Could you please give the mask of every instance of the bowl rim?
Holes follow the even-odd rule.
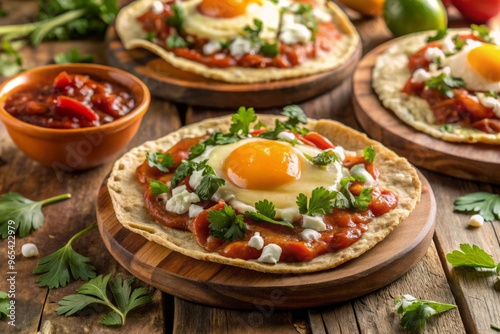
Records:
[[[127,125],[137,117],[141,117],[148,109],[151,101],[151,95],[149,90],[144,82],[134,75],[118,68],[106,65],[98,64],[75,63],[69,64],[53,64],[40,66],[27,70],[9,78],[0,84],[0,117],[6,127],[13,126],[20,130],[37,132],[38,134],[65,135],[78,134],[99,131],[111,131],[120,129]],[[23,121],[10,114],[4,107],[6,99],[12,91],[1,93],[5,86],[11,82],[24,75],[36,72],[42,72],[48,70],[53,70],[59,68],[63,71],[70,68],[73,72],[78,72],[78,68],[83,70],[77,74],[89,75],[94,74],[85,73],[85,69],[91,68],[99,70],[111,71],[123,76],[131,78],[133,82],[139,85],[142,95],[142,101],[137,105],[130,112],[114,121],[98,126],[70,129],[61,129],[44,127],[31,124]],[[132,89],[115,80],[106,80],[112,83],[120,84],[133,93]],[[6,121],[11,124],[8,125]]]

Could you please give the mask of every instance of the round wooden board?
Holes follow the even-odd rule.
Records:
[[[500,183],[500,145],[453,143],[437,139],[419,131],[405,124],[389,110],[382,105],[372,87],[372,70],[378,55],[398,40],[385,43],[366,55],[360,62],[354,73],[353,82],[353,103],[355,114],[361,126],[369,136],[387,146],[400,155],[405,157],[412,163],[418,166],[455,177],[472,180],[486,182]]]
[[[417,263],[426,253],[432,238],[435,225],[436,205],[432,190],[427,180],[419,173],[422,184],[422,193],[421,200],[409,217],[381,242],[361,256],[333,269],[315,273],[286,275],[268,274],[220,264],[193,259],[170,250],[126,229],[116,218],[109,193],[105,184],[100,189],[97,201],[97,217],[101,236],[108,250],[119,263],[133,275],[145,282],[165,292],[193,302],[234,309],[250,309],[260,306],[271,307],[275,309],[289,309],[315,307],[341,302],[361,296],[380,288],[399,278]]]
[[[361,55],[361,43],[352,55],[342,66],[330,71],[298,78],[265,83],[243,84],[233,84],[206,78],[202,76],[179,70],[149,51],[142,49],[125,50],[116,32],[114,26],[110,26],[105,37],[106,57],[109,65],[123,69],[135,75],[145,82],[153,96],[173,101],[187,104],[221,108],[237,108],[243,104],[257,108],[266,108],[282,106],[303,101],[330,90],[351,75]]]

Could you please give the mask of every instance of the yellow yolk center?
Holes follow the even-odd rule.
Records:
[[[291,147],[285,145],[277,142],[263,141],[257,141],[245,144],[234,150],[224,161],[223,168],[228,178],[232,183],[241,188],[263,190],[272,189],[299,178],[301,173],[301,162],[298,156]]]
[[[246,13],[247,6],[251,3],[255,3],[262,4],[262,0],[203,0],[200,4],[198,8],[201,14],[211,17],[220,18],[231,18],[242,15]]]
[[[500,46],[489,44],[485,44],[480,46],[469,51],[467,56],[467,60],[470,66],[478,73],[487,80],[491,81],[496,82],[500,81]]]

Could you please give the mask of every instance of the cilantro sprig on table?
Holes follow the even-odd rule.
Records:
[[[472,245],[463,243],[465,244],[460,244],[460,250],[455,250],[447,254],[446,257],[447,261],[454,267],[467,267],[488,269],[492,269],[498,274],[500,271],[500,262],[497,263],[490,255],[477,245]]]
[[[38,277],[37,281],[41,287],[46,286],[50,289],[64,287],[70,282],[70,274],[75,279],[81,278],[81,279],[86,281],[96,276],[95,267],[90,264],[89,265],[90,259],[82,255],[73,250],[72,245],[74,241],[96,227],[98,225],[94,223],[76,234],[68,241],[66,245],[54,252],[40,259],[37,266],[33,271],[34,274],[43,274]]]
[[[243,238],[246,232],[246,226],[243,220],[243,215],[237,214],[232,207],[226,204],[222,209],[216,210],[210,210],[207,216],[207,219],[210,223],[209,227],[213,236],[220,239],[225,240],[238,240]]]
[[[94,56],[89,54],[83,55],[81,55],[78,49],[73,48],[66,52],[59,53],[54,56],[54,59],[55,63],[59,64],[76,63],[93,63],[94,61]]]
[[[77,294],[65,296],[59,303],[57,314],[69,316],[86,307],[91,304],[101,304],[108,307],[112,310],[101,318],[100,323],[107,326],[117,326],[125,324],[126,318],[129,312],[136,308],[152,301],[149,291],[143,287],[132,289],[132,285],[136,279],[132,278],[124,280],[119,276],[110,281],[111,273],[106,276],[100,275],[85,283],[76,290]],[[114,303],[108,297],[108,289],[110,290]]]
[[[255,203],[256,212],[246,211],[244,215],[255,220],[263,221],[274,224],[279,225],[286,226],[291,228],[295,228],[290,222],[275,220],[276,213],[274,204],[266,199],[260,201]]]
[[[442,303],[429,300],[420,300],[410,295],[403,295],[395,299],[396,304],[395,309],[396,312],[403,315],[400,321],[401,326],[407,330],[414,332],[420,333],[424,331],[428,320],[431,316],[433,316],[458,307],[455,305]]]
[[[487,221],[493,221],[496,217],[496,219],[500,219],[500,195],[486,192],[475,192],[460,197],[455,200],[454,205],[454,210],[464,212],[474,212],[478,213]]]
[[[11,192],[2,195],[0,199],[0,232],[2,240],[9,235],[9,226],[15,226],[16,233],[21,237],[25,236],[41,227],[44,221],[44,216],[41,210],[42,206],[71,198],[71,194],[64,194],[39,201],[33,201],[17,193]],[[10,225],[8,221],[13,221],[15,225]]]

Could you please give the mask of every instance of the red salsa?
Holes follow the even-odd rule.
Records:
[[[31,85],[24,85],[18,89],[6,99],[4,109],[15,117],[25,122],[35,125],[49,128],[68,129],[81,128],[99,126],[113,121],[129,113],[135,106],[134,96],[122,86],[118,84],[94,79],[86,75],[72,74],[63,71],[57,75],[55,79],[48,81]]]
[[[333,212],[324,216],[326,231],[321,232],[321,237],[317,240],[307,243],[301,236],[301,232],[305,229],[302,225],[300,220],[294,223],[294,228],[254,220],[244,215],[243,219],[247,227],[244,237],[235,241],[227,241],[214,237],[211,233],[207,216],[210,210],[218,210],[224,208],[225,202],[221,201],[206,200],[195,203],[205,209],[196,218],[189,218],[188,213],[178,215],[166,210],[164,201],[151,193],[149,186],[151,180],[156,180],[166,183],[171,179],[182,160],[188,159],[190,148],[199,143],[205,138],[199,137],[184,139],[167,151],[173,158],[174,162],[169,168],[169,172],[162,172],[156,166],[151,167],[146,161],[136,169],[136,177],[143,186],[145,206],[154,220],[160,224],[168,227],[192,232],[195,239],[201,247],[211,252],[216,252],[229,258],[256,259],[261,255],[262,251],[250,246],[248,242],[256,231],[265,237],[266,243],[272,243],[278,245],[282,250],[279,262],[300,262],[309,261],[322,254],[338,251],[349,246],[358,240],[367,229],[370,221],[374,218],[382,215],[394,209],[398,203],[398,198],[393,192],[375,187],[371,194],[372,198],[366,210],[344,209],[333,209]],[[373,163],[365,160],[363,156],[347,157],[342,164],[348,168],[358,164],[364,164],[367,171],[376,180],[380,174]],[[326,144],[335,147],[325,138],[318,140],[321,135],[308,133],[308,137],[314,139],[317,144],[310,144],[319,148]],[[359,195],[363,188],[363,184],[358,181],[351,183],[349,190],[355,196]],[[195,191],[189,186],[189,176],[182,180],[178,185],[184,185],[189,192]]]

